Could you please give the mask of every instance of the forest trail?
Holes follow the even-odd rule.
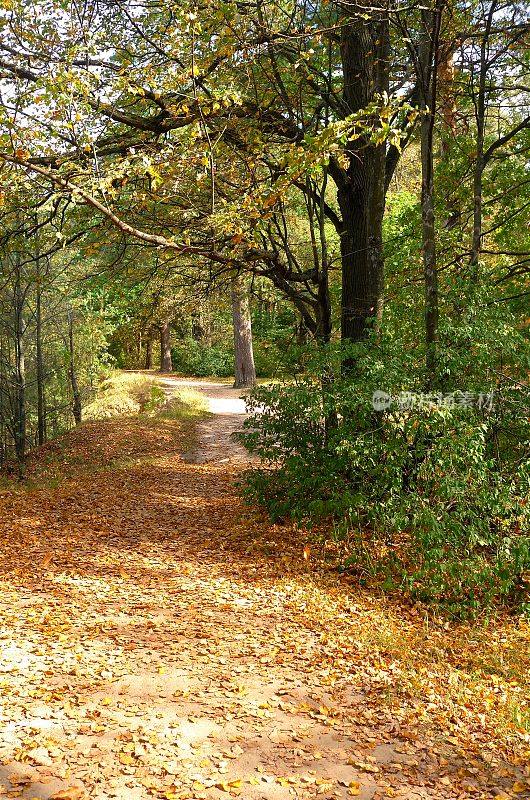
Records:
[[[290,798],[451,798],[524,797],[527,787],[521,735],[508,728],[503,738],[491,723],[500,709],[499,676],[466,669],[466,626],[452,635],[442,626],[424,625],[422,612],[355,592],[334,573],[320,570],[291,527],[270,526],[244,509],[233,485],[242,468],[241,452],[228,438],[242,420],[244,410],[233,389],[201,382],[213,416],[199,424],[191,451],[180,422],[127,419],[85,424],[68,438],[66,456],[84,461],[77,471],[58,483],[0,492],[0,703],[0,797],[141,800],[211,800],[238,796],[246,800],[286,800]],[[485,629],[483,641],[469,642],[470,652],[493,647],[496,633]],[[184,383],[171,377],[163,380],[168,392]],[[498,645],[506,664],[511,654],[503,640]]]
[[[184,455],[184,459],[197,463],[244,463],[250,460],[247,452],[234,438],[234,434],[241,430],[246,414],[245,402],[240,389],[234,389],[230,384],[203,380],[165,376],[159,376],[159,382],[169,398],[180,388],[190,388],[200,392],[206,399],[210,417],[199,422],[196,429],[196,445],[191,452]]]

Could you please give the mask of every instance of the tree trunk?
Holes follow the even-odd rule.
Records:
[[[233,320],[235,377],[234,388],[252,388],[256,382],[256,375],[254,361],[251,322],[249,299],[242,277],[233,277],[231,287],[232,314]]]
[[[7,388],[9,384],[9,376],[6,372],[6,367],[9,362],[6,352],[7,338],[3,326],[0,329],[0,466],[3,466],[7,458],[8,450],[8,433],[9,405]]]
[[[37,441],[40,446],[46,442],[47,436],[46,409],[45,394],[45,379],[42,340],[42,296],[41,277],[39,265],[39,260],[37,257],[37,275],[36,298],[36,370],[37,392]]]
[[[317,288],[317,294],[315,312],[315,321],[316,327],[314,333],[315,337],[319,342],[328,343],[331,337],[332,327],[332,313],[329,289],[329,259],[325,224],[324,201],[328,177],[328,170],[324,168],[322,185],[319,190],[317,185],[312,186],[309,175],[306,179],[307,192],[306,199],[311,245],[313,256],[313,266]],[[300,331],[303,329],[310,333],[302,316]],[[315,196],[320,197],[320,203],[315,199],[312,192],[313,188]]]
[[[349,160],[348,169],[341,175],[337,165],[333,166],[332,175],[338,187],[338,198],[343,224],[340,246],[341,251],[342,279],[341,335],[344,341],[361,341],[370,331],[370,321],[378,318],[381,313],[383,290],[383,266],[382,227],[385,198],[385,168],[386,146],[371,144],[366,137],[362,137],[348,143],[346,150]],[[355,21],[342,27],[341,51],[344,79],[343,99],[348,113],[357,112],[369,105],[377,92],[388,91],[388,19],[383,13],[369,25],[363,21]]]
[[[145,344],[145,369],[150,371],[153,367],[153,341],[150,335],[148,335]]]
[[[171,339],[170,324],[168,320],[165,320],[160,327],[160,372],[172,372],[173,368],[171,350]]]
[[[68,312],[68,331],[69,353],[69,375],[72,394],[72,412],[76,426],[82,423],[82,406],[77,375],[75,359],[74,330],[74,318],[71,308]]]
[[[452,31],[445,29],[444,40],[440,41],[439,49],[440,53],[437,74],[438,89],[437,93],[438,119],[442,123],[439,128],[440,150],[441,158],[451,164],[452,145],[457,135],[456,75],[455,70],[455,49],[457,45]],[[447,201],[447,215],[443,225],[445,229],[450,230],[461,221],[462,214],[458,196],[449,191]],[[449,14],[451,14],[452,0],[448,4]],[[461,256],[456,255],[457,263],[460,264]]]
[[[472,283],[477,283],[479,279],[480,267],[480,259],[482,247],[483,181],[483,175],[485,167],[484,152],[486,113],[486,84],[489,65],[488,60],[489,38],[497,4],[496,0],[492,0],[489,11],[484,32],[481,43],[478,83],[478,90],[475,100],[475,117],[477,133],[476,138],[476,154],[473,178],[473,222],[472,241],[470,262]]]
[[[425,306],[426,364],[427,382],[430,386],[435,379],[437,359],[438,319],[438,283],[435,234],[435,220],[432,175],[432,138],[429,115],[422,120],[421,129],[422,175],[422,228]]]
[[[440,42],[441,57],[438,67],[438,104],[440,111],[439,117],[443,123],[440,133],[440,144],[442,156],[447,155],[450,149],[450,141],[457,135],[457,112],[456,101],[454,51],[456,46],[453,40]]]
[[[20,255],[17,251],[15,258],[16,262],[15,267],[16,271],[15,284],[15,392],[15,404],[14,435],[15,451],[19,466],[20,477],[23,476],[26,451],[27,447],[26,430],[27,421],[26,412],[26,384],[25,361],[24,334],[24,294],[21,286],[20,263]]]
[[[437,68],[441,10],[422,12],[422,34],[420,44],[420,70],[421,94],[420,105],[422,113],[420,134],[421,142],[421,159],[422,181],[421,203],[422,219],[422,239],[425,303],[426,378],[426,387],[432,387],[436,381],[437,363],[438,320],[439,316],[437,258],[435,232],[433,139],[435,116]]]
[[[301,347],[305,347],[308,343],[310,338],[310,332],[307,327],[302,317],[300,317],[295,326],[295,331],[297,346]]]
[[[203,315],[200,309],[198,311],[192,314],[192,329],[191,331],[193,339],[198,342],[202,342],[205,338],[206,332],[205,327],[203,323]]]

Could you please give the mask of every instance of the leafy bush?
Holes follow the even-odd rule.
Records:
[[[417,407],[401,408],[395,403],[383,411],[375,411],[372,402],[374,391],[421,393],[423,376],[413,356],[392,340],[386,345],[358,347],[348,356],[355,359],[355,371],[344,378],[340,374],[341,353],[335,348],[325,349],[316,357],[310,356],[305,373],[289,383],[256,389],[249,401],[250,416],[243,439],[247,447],[263,459],[263,467],[248,474],[245,489],[247,497],[264,505],[274,520],[288,516],[307,526],[321,520],[332,522],[330,538],[336,555],[340,554],[340,568],[351,571],[362,581],[376,580],[388,588],[401,588],[416,598],[438,604],[456,614],[472,614],[499,601],[524,607],[530,586],[530,451],[529,390],[514,380],[496,378],[479,363],[482,380],[496,389],[491,411],[472,402],[447,404],[447,393],[454,390],[447,370],[444,391]],[[460,368],[476,401],[480,377],[476,370],[478,359],[461,349]]]
[[[172,349],[172,354],[174,371],[187,375],[191,375],[199,377],[231,377],[234,373],[234,356],[233,345],[231,341],[227,344],[222,342],[215,345],[207,345],[190,337],[179,341]],[[280,340],[261,340],[254,338],[254,354],[256,373],[258,377],[275,377],[287,374],[287,364],[292,368],[292,357],[286,359],[287,345]],[[295,352],[292,347],[289,352]]]
[[[220,344],[216,346],[209,346],[190,337],[178,342],[172,349],[172,355],[174,371],[187,375],[191,375],[199,377],[229,377],[234,373],[233,348]]]

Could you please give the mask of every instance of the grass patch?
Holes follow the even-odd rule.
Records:
[[[175,392],[174,396],[165,399],[165,401],[158,409],[158,415],[164,418],[186,420],[193,420],[210,416],[207,400],[203,394],[190,387],[179,387]]]
[[[156,382],[155,378],[147,375],[129,372],[115,372],[102,381],[92,402],[85,407],[83,415],[85,420],[98,420],[107,419],[119,416],[128,416],[153,412],[165,401],[165,396],[163,391]]]
[[[123,416],[143,416],[177,420],[191,420],[203,417],[208,414],[208,406],[206,398],[199,392],[190,387],[178,387],[166,393],[155,377],[147,374],[131,372],[115,372],[101,382],[94,399],[84,410],[84,421],[94,421]]]

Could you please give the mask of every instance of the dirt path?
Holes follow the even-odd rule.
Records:
[[[84,426],[69,439],[72,455],[87,461],[97,453],[101,466],[84,468],[64,483],[36,490],[0,492],[2,566],[0,580],[0,797],[47,798],[51,797],[132,800],[209,800],[239,796],[245,800],[286,800],[290,798],[494,798],[527,778],[511,738],[502,753],[479,706],[474,713],[466,699],[466,674],[438,656],[425,667],[428,649],[444,645],[437,631],[423,631],[415,613],[398,611],[371,597],[353,598],[334,576],[319,576],[302,556],[303,543],[289,528],[267,527],[261,519],[248,518],[233,488],[241,453],[232,449],[226,462],[227,436],[241,423],[243,407],[227,386],[203,384],[214,416],[201,427],[197,457],[192,464],[180,458],[181,434],[177,424],[115,421]],[[447,700],[455,674],[461,675],[462,708]],[[102,466],[125,454],[128,460],[109,469]]]
[[[211,417],[199,423],[197,427],[197,448],[185,455],[185,459],[195,463],[244,463],[250,460],[248,454],[242,446],[235,441],[233,435],[241,430],[245,417],[245,403],[241,390],[235,389],[225,383],[165,376],[158,379],[161,385],[169,396],[181,387],[193,389],[202,393],[207,400]]]

